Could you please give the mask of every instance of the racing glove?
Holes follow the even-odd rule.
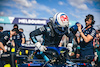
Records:
[[[69,51],[69,55],[71,55],[72,51],[73,44],[72,43],[68,43],[67,48]]]
[[[40,51],[44,52],[46,52],[44,51],[48,49],[43,45],[42,46],[40,42],[36,42],[38,43],[35,43],[35,45]]]

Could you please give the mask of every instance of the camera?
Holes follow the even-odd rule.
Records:
[[[76,34],[78,30],[78,28],[77,24],[80,24],[79,22],[76,22],[75,25],[71,26],[70,31],[72,31],[73,34]],[[81,23],[81,30],[83,27],[83,25]]]

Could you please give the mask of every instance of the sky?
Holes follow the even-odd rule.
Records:
[[[9,17],[7,16],[14,17],[29,18],[47,19],[50,19],[48,18],[53,17],[54,14],[58,12],[62,12],[66,13],[69,18],[69,21],[74,21],[79,22],[85,26],[85,24],[84,20],[86,15],[91,14],[94,16],[95,24],[94,26],[97,30],[99,26],[100,29],[100,0],[0,0],[0,16],[5,16]],[[20,27],[23,27],[23,25],[20,25]],[[9,26],[5,26],[6,28]]]

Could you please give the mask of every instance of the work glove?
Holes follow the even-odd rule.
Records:
[[[67,48],[69,51],[69,55],[71,55],[72,51],[73,44],[72,43],[68,43]]]
[[[45,52],[46,49],[47,51],[47,49],[43,44],[42,46],[40,42],[36,42],[38,43],[35,43],[35,45],[37,48],[38,49],[43,52]]]

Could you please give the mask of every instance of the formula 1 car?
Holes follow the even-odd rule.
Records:
[[[8,54],[2,54],[0,59],[5,61],[6,65],[5,63],[4,67],[81,67],[81,66],[85,67],[90,66],[88,67],[92,66],[90,64],[86,62],[87,63],[83,63],[83,62],[80,64],[80,61],[84,61],[84,62],[88,60],[87,59],[85,60],[86,59],[82,60],[77,59],[79,60],[73,59],[75,60],[70,59],[69,55],[68,54],[68,49],[67,49],[64,47],[47,47],[47,50],[44,52],[38,51],[40,50],[35,50],[35,46],[30,46],[32,47],[28,46],[26,47],[25,45],[24,47],[20,47],[16,53],[14,50],[14,48],[12,48],[10,53]],[[26,55],[24,52],[21,56],[20,51],[25,52],[27,49],[28,51],[28,52]],[[78,61],[79,63],[75,63]]]

